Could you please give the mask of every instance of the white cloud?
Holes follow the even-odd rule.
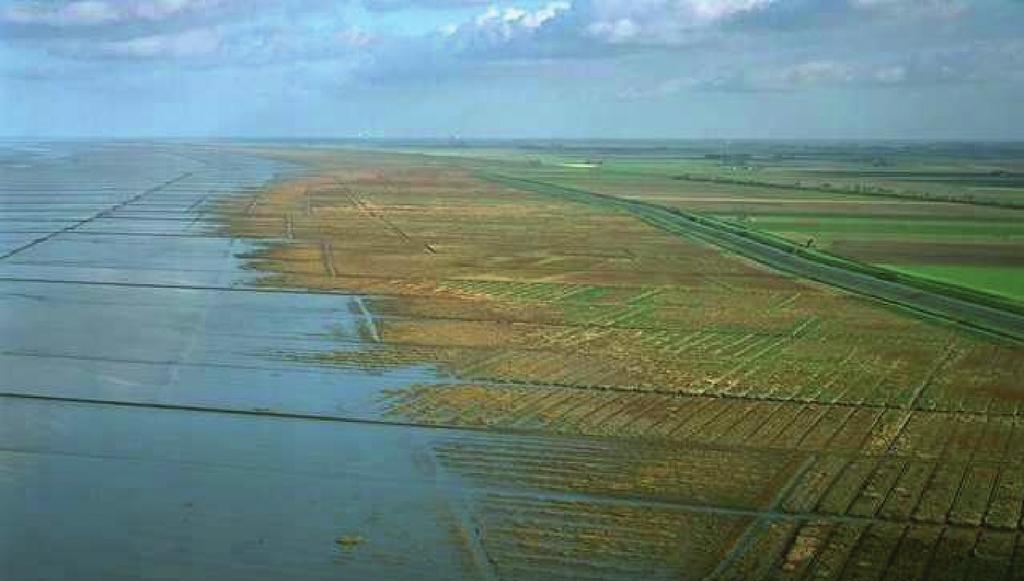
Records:
[[[588,25],[587,32],[592,36],[603,39],[614,44],[629,42],[634,40],[639,36],[642,31],[641,27],[634,22],[631,18],[620,18],[613,21],[604,21],[594,22]]]
[[[849,0],[851,6],[859,10],[878,12],[886,16],[928,16],[944,18],[954,18],[962,15],[969,10],[969,4],[962,0]]]
[[[461,36],[482,37],[504,40],[510,40],[537,31],[561,15],[569,12],[572,8],[571,2],[559,0],[551,2],[542,7],[532,11],[516,7],[501,8],[492,6],[471,21],[460,24],[450,24],[441,28],[441,35],[449,37]]]
[[[112,24],[134,21],[147,21],[154,22],[189,13],[199,13],[225,4],[228,0],[122,0],[118,1],[106,0],[78,0],[43,3],[39,2],[28,2],[22,0],[0,11],[0,21],[10,24],[30,26],[34,25],[64,27],[81,27]]]
[[[971,78],[979,78],[972,72],[963,71],[943,63],[894,64],[829,60],[811,60],[790,65],[751,67],[694,81],[689,86],[696,89],[738,91],[795,91],[815,88],[842,87],[878,88],[956,82]]]
[[[857,77],[857,73],[850,64],[826,60],[817,60],[800,63],[768,73],[763,80],[770,86],[776,86],[781,88],[807,86],[840,84],[853,82]]]
[[[492,0],[360,0],[360,3],[366,8],[372,11],[397,11],[411,8],[441,10],[486,6],[492,2]]]
[[[677,3],[679,12],[688,16],[695,22],[701,24],[711,23],[743,13],[759,9],[771,4],[774,0],[690,0]]]
[[[637,42],[652,43],[675,43],[686,42],[703,31],[730,19],[766,8],[779,0],[592,0],[589,11],[589,20],[585,31],[595,38],[613,43]]]
[[[874,77],[877,82],[884,84],[899,84],[905,82],[908,76],[907,67],[900,65],[884,67],[874,71]]]
[[[126,40],[112,41],[85,44],[77,43],[66,45],[63,50],[72,56],[85,57],[83,56],[135,59],[162,59],[203,57],[217,53],[222,45],[222,35],[215,29],[204,28],[188,30],[179,33],[144,36]]]
[[[562,13],[571,10],[572,6],[571,2],[561,1],[550,3],[544,7],[532,13],[527,12],[523,14],[521,20],[522,24],[528,28],[538,28]]]

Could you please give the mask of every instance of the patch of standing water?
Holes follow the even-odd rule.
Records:
[[[197,155],[194,149],[94,144],[65,147],[65,156],[31,158],[32,171],[6,173],[0,180],[0,197],[12,223],[30,214],[38,223],[10,244],[11,255],[0,261],[0,315],[6,330],[0,337],[0,360],[8,379],[8,390],[52,396],[337,416],[356,419],[379,419],[381,391],[434,380],[437,374],[430,367],[342,368],[311,363],[318,356],[341,350],[372,348],[379,339],[374,318],[361,297],[354,295],[271,291],[255,286],[254,273],[243,268],[252,243],[223,235],[210,209],[226,196],[255,196],[265,183],[301,169],[275,161],[214,150]]]
[[[439,477],[432,450],[441,431],[402,425],[344,421],[320,422],[280,415],[317,415],[348,420],[377,419],[380,391],[426,381],[434,375],[428,367],[344,368],[315,364],[294,356],[373,348],[380,337],[372,311],[360,296],[259,288],[243,265],[250,243],[225,235],[216,222],[212,205],[228,196],[253,196],[267,181],[296,168],[211,147],[158,144],[68,143],[53,147],[61,155],[7,154],[0,143],[0,160],[17,159],[0,176],[0,400],[0,554],[7,556],[3,572],[12,578],[154,579],[161,578],[261,579],[412,578],[426,571],[438,579],[485,579],[477,553],[467,548],[466,491]]]

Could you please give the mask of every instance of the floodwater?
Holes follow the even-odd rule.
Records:
[[[266,182],[304,170],[208,145],[120,143],[0,143],[0,578],[13,580],[260,579],[626,579],[697,578],[711,569],[723,539],[744,529],[757,513],[690,509],[677,505],[587,491],[630,472],[635,453],[605,440],[531,436],[401,424],[382,413],[382,390],[453,379],[427,367],[375,369],[343,368],[310,363],[320,352],[373,348],[361,297],[265,289],[255,286],[254,274],[241,267],[250,243],[223,234],[211,211],[226,196],[255,196]],[[774,465],[763,469],[766,483],[776,477]]]
[[[27,155],[5,168],[0,179],[0,226],[5,234],[0,253],[0,366],[4,371],[2,391],[50,396],[357,417],[372,415],[379,389],[430,378],[430,370],[410,368],[384,372],[322,368],[296,360],[295,354],[310,355],[359,344],[358,297],[269,291],[252,287],[253,275],[243,270],[240,256],[251,249],[245,242],[222,235],[209,210],[220,196],[253,196],[265,182],[299,169],[252,157],[184,147],[105,144],[55,147],[52,156]]]
[[[468,546],[458,487],[440,483],[428,457],[434,431],[351,422],[234,415],[230,411],[278,412],[354,420],[376,418],[378,390],[430,379],[431,370],[414,368],[382,371],[317,367],[285,356],[291,353],[312,354],[360,342],[354,296],[269,292],[251,287],[252,275],[242,270],[239,255],[249,250],[244,242],[221,235],[208,210],[222,196],[252,195],[263,183],[297,168],[213,149],[168,145],[66,144],[5,144],[0,152],[0,377],[0,577],[7,579],[253,579],[402,578],[426,567],[436,578],[481,578],[472,547]]]

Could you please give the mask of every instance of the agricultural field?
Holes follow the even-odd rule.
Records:
[[[451,436],[429,440],[439,478],[477,492],[466,509],[477,530],[470,541],[495,579],[544,578],[899,579],[1019,578],[1024,572],[1024,514],[1024,350],[1015,342],[779,272],[696,238],[669,231],[626,212],[492,179],[497,174],[650,202],[748,225],[783,237],[812,236],[828,248],[863,248],[854,258],[882,264],[917,264],[941,250],[973,268],[1003,268],[1014,289],[1013,249],[1021,234],[1010,208],[674,178],[677,166],[708,166],[707,160],[594,160],[599,153],[414,147],[365,150],[343,147],[292,149],[262,145],[239,148],[239,152],[303,167],[256,193],[223,199],[214,208],[222,235],[250,241],[244,264],[259,289],[356,295],[350,305],[359,336],[340,338],[334,348],[292,346],[273,353],[282,363],[331,370],[433,369],[432,377],[395,382],[376,394],[374,417],[385,423],[451,429]],[[883,242],[902,249],[902,259],[884,262],[867,259]],[[972,275],[990,293],[1007,293],[1004,285]],[[913,227],[903,233],[886,229],[884,219]],[[791,231],[801,219],[821,229]],[[972,246],[949,242],[958,230]]]
[[[679,148],[678,159],[668,159],[644,149],[600,149],[535,156],[532,150],[520,152],[518,160],[527,164],[514,173],[550,183],[639,200],[715,218],[804,247],[916,279],[970,289],[1004,303],[1024,301],[1022,258],[1024,254],[1024,190],[1019,152],[1014,145],[967,148],[939,146],[799,148],[795,146],[742,144],[708,154],[709,145]],[[589,167],[571,163],[572,159],[594,161]],[[518,159],[505,151],[497,160]]]
[[[534,150],[446,149],[328,145],[84,143],[10,147],[0,189],[5,204],[0,271],[3,376],[0,397],[0,490],[11,525],[30,532],[0,539],[10,570],[66,579],[71,566],[96,578],[135,579],[148,570],[186,578],[199,567],[216,579],[405,578],[427,566],[445,579],[861,579],[1018,578],[1024,568],[1024,357],[1011,311],[1005,334],[963,319],[963,302],[927,315],[920,289],[887,301],[773,268],[763,258],[775,256],[714,204],[758,204],[766,218],[776,191],[766,186],[752,202],[738,185],[715,183],[717,202],[676,196],[681,180],[608,174],[592,155],[533,162]],[[799,190],[799,203],[851,204],[821,191]],[[1007,212],[1011,209],[942,203],[943,211]],[[880,207],[933,202],[865,198]]]

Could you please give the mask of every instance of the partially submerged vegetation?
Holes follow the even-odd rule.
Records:
[[[615,576],[754,578],[848,577],[945,578],[969,570],[985,574],[1016,568],[1024,487],[1021,458],[1024,353],[1015,345],[999,343],[770,271],[709,245],[663,232],[625,213],[481,181],[472,172],[499,163],[519,173],[620,195],[628,192],[625,177],[601,178],[601,170],[344,150],[263,151],[306,162],[311,174],[221,208],[227,229],[235,235],[264,241],[248,262],[266,285],[363,293],[372,316],[364,348],[291,356],[318,364],[366,367],[432,363],[449,377],[442,383],[399,387],[381,397],[387,414],[402,421],[536,434],[537,439],[506,445],[460,437],[435,449],[438,462],[450,473],[492,491],[475,506],[484,549],[500,578],[530,577],[541,570],[577,578]],[[751,203],[727,187],[716,194],[734,206],[772,204],[777,192]],[[654,196],[662,177],[633,177],[637,196]],[[800,203],[860,203],[799,190]],[[680,194],[677,204],[718,204]],[[677,190],[656,193],[662,203]]]

